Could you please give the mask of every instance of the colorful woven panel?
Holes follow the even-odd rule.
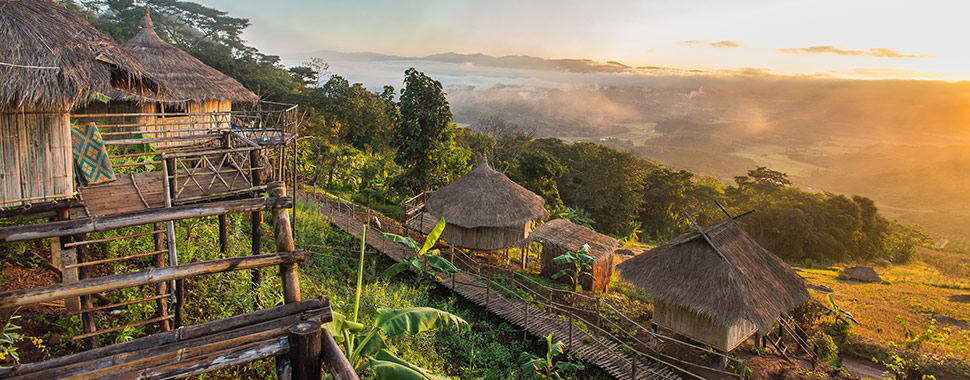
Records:
[[[84,125],[74,125],[71,130],[72,140],[73,157],[76,169],[83,184],[88,185],[109,182],[115,180],[115,175],[107,153],[107,151],[97,127],[94,123],[88,123]]]

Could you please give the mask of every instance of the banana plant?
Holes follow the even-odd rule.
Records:
[[[570,251],[553,259],[554,263],[562,265],[568,264],[572,264],[572,268],[564,269],[552,275],[553,280],[568,275],[572,281],[574,287],[574,291],[578,293],[582,290],[579,283],[581,276],[585,275],[590,277],[594,277],[590,272],[595,259],[588,254],[590,248],[588,244],[584,244],[578,251]]]
[[[437,327],[444,329],[453,329],[460,332],[468,328],[469,324],[463,319],[453,314],[433,308],[419,307],[397,309],[378,309],[373,325],[365,329],[364,325],[347,319],[344,315],[334,312],[332,321],[324,324],[324,328],[330,331],[337,343],[342,345],[349,362],[358,372],[365,365],[381,379],[422,380],[443,378],[433,375],[427,370],[409,363],[396,357],[386,350],[386,340],[406,332],[412,335],[421,333]]]
[[[848,320],[856,324],[856,325],[860,325],[860,323],[854,319],[852,314],[849,312],[840,308],[835,302],[831,294],[828,294],[827,297],[829,303],[832,309],[822,307],[824,313],[828,315],[832,315],[836,320],[848,325]]]
[[[553,335],[549,334],[546,338],[547,344],[547,350],[544,358],[527,352],[521,353],[521,360],[526,362],[519,367],[524,371],[531,371],[542,378],[547,379],[562,380],[563,378],[559,371],[570,372],[585,370],[585,366],[580,362],[555,361],[555,357],[564,353],[565,349],[565,345],[562,341],[552,342]]]
[[[385,238],[394,242],[403,244],[415,252],[415,256],[400,263],[397,263],[388,268],[383,272],[382,276],[387,277],[392,277],[410,268],[414,268],[418,275],[418,279],[429,277],[437,279],[437,272],[448,274],[458,273],[460,270],[445,259],[441,257],[439,249],[431,249],[436,243],[440,237],[446,225],[444,218],[442,218],[427,236],[423,245],[419,246],[414,239],[390,233],[381,233]]]

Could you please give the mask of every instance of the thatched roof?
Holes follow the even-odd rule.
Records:
[[[107,36],[99,32],[87,22],[63,7],[48,0],[0,0],[0,90],[0,109],[16,109],[26,106],[50,110],[64,109],[88,100],[94,93],[107,93],[114,88],[146,95],[156,96],[161,88],[134,57],[126,53]]]
[[[872,267],[856,265],[850,268],[844,268],[843,273],[851,279],[856,281],[869,282],[882,282],[881,278],[875,271]]]
[[[618,246],[618,241],[606,235],[598,233],[587,227],[575,224],[563,219],[556,219],[545,223],[532,231],[524,242],[539,242],[558,246],[568,251],[577,251],[585,244],[589,244],[590,248],[589,254],[597,259],[610,256]]]
[[[444,217],[447,223],[467,228],[486,227],[520,227],[530,220],[548,218],[548,213],[544,207],[545,199],[517,184],[501,173],[494,170],[484,160],[478,167],[455,181],[433,192],[425,203],[427,212],[437,218]]]
[[[719,324],[730,326],[744,319],[753,323],[762,331],[768,331],[780,315],[788,312],[809,298],[804,280],[785,263],[773,254],[763,248],[734,221],[730,220],[720,226],[705,231],[729,262],[724,261],[707,241],[692,234],[683,235],[673,243],[664,245],[625,261],[617,266],[621,278],[640,288],[649,296],[670,305],[682,306],[701,315],[709,317]]]
[[[165,86],[170,95],[162,101],[187,101],[227,100],[235,102],[254,102],[260,99],[234,79],[205,64],[188,53],[167,43],[156,34],[150,17],[146,12],[141,31],[123,45],[123,49],[138,59],[147,70]],[[121,96],[121,100],[156,101],[153,99]]]

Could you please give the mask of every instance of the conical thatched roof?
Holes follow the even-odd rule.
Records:
[[[48,0],[0,0],[0,84],[0,111],[29,106],[52,110],[68,108],[80,102],[87,101],[94,93],[107,93],[114,88],[156,97],[161,88],[134,57],[126,53],[108,37],[98,31],[84,20],[63,7]]]
[[[548,218],[548,213],[544,207],[545,199],[517,184],[501,173],[494,170],[484,160],[478,167],[450,184],[434,191],[425,204],[428,213],[437,218],[444,217],[447,223],[467,228],[486,227],[520,227],[530,220]]]
[[[162,101],[187,101],[227,100],[235,102],[254,102],[260,99],[234,79],[205,64],[188,53],[165,42],[156,34],[150,17],[146,11],[141,31],[121,47],[138,59],[146,69],[166,87],[170,95]],[[142,99],[134,97],[122,97],[123,100],[155,101],[152,99]]]
[[[587,227],[575,224],[563,219],[556,219],[545,223],[532,231],[524,242],[531,242],[536,241],[559,246],[568,251],[577,251],[585,244],[589,244],[590,248],[589,254],[597,259],[608,256],[614,252],[618,246],[618,241],[606,235],[598,233]]]
[[[731,220],[718,227],[704,231],[730,262],[725,262],[703,238],[696,238],[696,234],[689,234],[676,239],[674,243],[664,245],[625,261],[617,266],[621,278],[640,288],[649,296],[670,305],[681,306],[713,319],[717,323],[730,326],[744,319],[753,323],[762,331],[768,331],[780,315],[788,312],[809,298],[803,279],[783,261],[757,244],[735,221]]]

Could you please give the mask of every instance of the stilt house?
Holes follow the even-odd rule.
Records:
[[[435,191],[428,198],[424,205],[426,212],[417,222],[444,218],[447,224],[442,236],[443,240],[457,247],[482,251],[495,251],[512,247],[528,236],[534,221],[548,218],[548,213],[544,207],[545,199],[517,184],[504,175],[490,168],[484,159],[479,166],[454,182]],[[434,223],[423,222],[433,227]]]
[[[122,45],[122,49],[137,59],[168,91],[166,97],[140,96],[136,94],[115,91],[108,94],[111,99],[106,103],[94,101],[75,112],[79,114],[128,114],[132,116],[114,116],[101,119],[104,124],[131,126],[113,131],[106,139],[140,137],[169,139],[155,143],[161,146],[179,145],[179,140],[171,138],[195,136],[205,131],[216,131],[230,128],[232,103],[253,104],[259,100],[257,96],[234,79],[205,64],[188,53],[167,43],[157,35],[147,8],[141,30],[131,39]]]
[[[579,281],[584,290],[599,292],[603,292],[607,290],[614,267],[614,252],[618,246],[617,240],[605,235],[598,233],[587,227],[575,224],[563,219],[556,219],[545,223],[531,232],[525,243],[538,242],[542,244],[541,263],[541,273],[545,276],[551,276],[564,269],[571,268],[571,264],[555,264],[553,259],[570,251],[577,251],[585,244],[590,245],[589,254],[596,260],[592,265],[592,277],[582,276]]]
[[[779,318],[810,298],[804,280],[782,260],[763,248],[733,219],[703,230],[704,237],[698,233],[684,235],[667,244],[627,260],[617,266],[621,278],[641,289],[654,303],[653,323],[726,352],[731,351],[755,333],[767,334]]]
[[[88,102],[92,96],[112,92],[157,97],[163,88],[134,57],[126,53],[108,37],[99,32],[79,17],[50,1],[6,1],[0,1],[0,110],[0,207],[10,207],[57,201],[75,197],[76,193],[72,149],[70,112],[75,105]]]
[[[280,371],[300,380],[319,375],[322,361],[336,378],[357,379],[353,369],[330,335],[321,332],[321,325],[332,320],[328,298],[301,299],[298,262],[305,260],[303,252],[296,250],[288,209],[294,204],[284,181],[295,191],[295,173],[287,170],[295,155],[283,154],[296,132],[296,106],[286,105],[282,110],[243,115],[271,122],[261,124],[259,133],[273,133],[283,138],[255,141],[230,128],[193,130],[191,135],[126,139],[136,142],[101,139],[100,128],[109,136],[121,127],[147,131],[158,123],[144,120],[141,109],[134,113],[71,115],[71,111],[100,93],[140,99],[167,99],[164,87],[140,62],[63,6],[49,0],[0,0],[0,220],[0,245],[33,240],[31,252],[43,261],[35,268],[17,268],[37,275],[30,281],[0,281],[0,312],[43,313],[48,321],[77,314],[80,324],[56,343],[82,341],[85,351],[46,360],[1,367],[0,378],[184,378],[261,359],[289,357],[280,361]],[[259,269],[277,266],[284,305],[211,321],[209,316],[186,317],[185,303],[194,301],[190,282],[201,276],[231,271],[253,271],[251,291],[256,291],[263,280]],[[180,262],[178,245],[190,240],[178,237],[178,221],[206,222],[217,216],[220,242],[218,255],[192,255],[196,262]],[[228,215],[244,213],[251,222],[251,251],[234,256],[229,249]],[[228,116],[227,98],[193,97],[202,117]],[[150,152],[110,152],[110,145],[179,142],[178,147]],[[271,214],[274,252],[263,252],[263,213]],[[97,175],[107,171],[107,181],[93,181],[81,164],[90,155],[97,158]],[[119,330],[135,336],[131,341],[98,348]],[[199,72],[186,72],[203,88],[213,85]],[[92,123],[109,117],[135,121],[111,125]],[[127,247],[119,250],[94,248],[106,244]],[[202,112],[209,103],[219,111]],[[34,247],[50,247],[49,254]],[[125,313],[131,308],[146,312]]]

